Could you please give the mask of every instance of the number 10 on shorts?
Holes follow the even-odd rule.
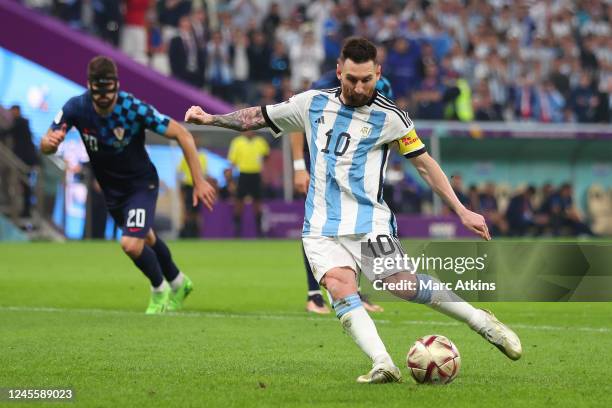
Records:
[[[392,236],[381,234],[374,237],[372,233],[367,237],[367,241],[361,241],[361,270],[364,274],[371,282],[391,276],[399,272],[405,272],[414,270],[412,264],[406,265],[400,264],[399,260],[403,260],[406,256],[401,244],[397,238]]]
[[[129,227],[134,227],[143,228],[145,225],[145,220],[146,214],[145,209],[138,208],[140,209],[129,209],[128,214],[126,226]]]

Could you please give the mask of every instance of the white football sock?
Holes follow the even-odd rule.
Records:
[[[376,327],[374,323],[362,305],[345,313],[340,319],[342,325],[344,329],[353,339],[365,354],[369,356],[372,360],[374,365],[381,363],[394,366],[391,358],[378,334]]]
[[[177,276],[177,277],[170,282],[170,287],[175,291],[179,288],[180,288],[183,283],[184,279],[184,275],[180,270]]]
[[[484,313],[468,303],[464,301],[455,301],[453,302],[448,302],[432,303],[428,305],[433,309],[459,321],[466,323],[473,329],[477,331],[484,325],[484,316],[480,313]]]
[[[477,331],[484,326],[486,315],[483,311],[475,308],[450,290],[442,290],[435,289],[431,290],[419,290],[416,297],[413,301],[424,304],[435,310],[455,319],[468,324],[472,329]],[[439,283],[439,280],[428,275],[417,274],[417,281],[433,281],[435,286],[440,287],[434,283]]]
[[[157,287],[153,287],[151,288],[152,292],[156,292],[157,293],[165,291],[168,287],[168,285],[166,281],[164,279],[161,284]]]

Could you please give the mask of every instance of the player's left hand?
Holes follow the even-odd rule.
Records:
[[[464,226],[485,240],[492,240],[484,217],[481,215],[466,209],[459,214],[458,214]]]
[[[208,209],[212,211],[213,204],[216,200],[216,190],[210,183],[206,181],[202,181],[194,185],[193,194],[192,198],[194,207],[198,205],[198,202],[202,202]]]
[[[307,194],[310,180],[310,176],[306,170],[298,170],[294,172],[294,187],[297,192],[301,194]]]

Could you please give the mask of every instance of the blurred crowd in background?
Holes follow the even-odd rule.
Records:
[[[609,123],[612,85],[612,36],[610,30],[612,7],[605,0],[440,0],[394,1],[355,0],[275,1],[259,0],[22,0],[26,5],[57,16],[75,28],[92,33],[120,48],[135,59],[167,75],[171,75],[239,106],[278,102],[306,88],[324,72],[333,69],[343,40],[350,35],[366,36],[378,44],[383,73],[390,81],[397,104],[415,118],[436,120],[529,121],[550,122]]]
[[[602,187],[595,184],[590,187],[587,196],[587,214],[582,213],[574,201],[575,194],[571,183],[556,185],[546,183],[540,186],[528,185],[513,187],[503,183],[496,183],[492,181],[478,185],[464,186],[462,174],[456,173],[450,177],[452,187],[460,201],[468,208],[484,215],[493,236],[581,236],[606,235],[612,233],[612,190],[605,191]],[[391,163],[388,169],[384,189],[384,199],[396,214],[432,214],[432,191],[423,187],[404,171],[399,161]],[[442,213],[446,215],[451,214],[451,210],[445,206]]]

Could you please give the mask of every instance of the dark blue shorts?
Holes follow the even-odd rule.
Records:
[[[113,218],[117,226],[121,228],[123,235],[132,237],[145,238],[148,232],[152,228],[154,221],[157,198],[159,189],[156,185],[154,188],[138,190],[125,198],[120,206],[109,208],[109,212]]]

